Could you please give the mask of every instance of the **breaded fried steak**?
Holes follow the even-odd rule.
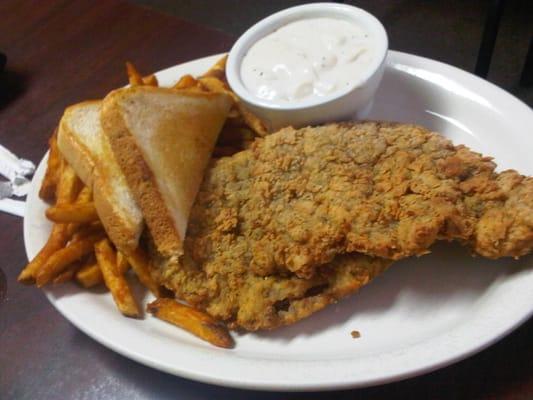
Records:
[[[194,307],[206,311],[214,317],[224,322],[232,329],[243,329],[251,331],[263,329],[272,329],[298,321],[352,293],[368,283],[387,268],[393,261],[357,254],[339,255],[331,262],[319,268],[311,279],[298,278],[294,273],[276,273],[264,276],[258,275],[245,264],[239,254],[233,254],[234,258],[233,262],[223,263],[207,269],[205,264],[194,261],[190,254],[186,254],[179,263],[174,259],[160,259],[163,283],[180,299],[185,300]]]
[[[385,268],[391,260],[427,253],[430,246],[438,239],[459,240],[481,255],[492,258],[508,256],[516,257],[529,253],[533,244],[533,180],[514,171],[494,172],[495,165],[490,159],[461,146],[455,146],[448,140],[419,126],[391,123],[366,122],[337,124],[299,129],[286,128],[254,143],[250,149],[216,161],[207,173],[190,215],[183,257],[180,262],[163,263],[164,283],[180,297],[235,326],[249,329],[272,328],[304,317],[361,286]],[[365,257],[354,252],[380,258]]]
[[[533,245],[533,179],[525,177],[514,171],[494,172],[495,165],[490,159],[461,146],[455,146],[448,140],[419,126],[390,123],[368,122],[337,124],[299,129],[287,128],[255,142],[252,148],[216,162],[205,178],[197,198],[188,227],[189,249],[201,255],[207,266],[228,262],[237,248],[244,262],[260,276],[284,270],[293,272],[301,277],[311,277],[316,266],[330,262],[338,253],[353,252],[394,259],[427,253],[430,246],[438,239],[459,240],[470,245],[475,252],[486,257],[520,256],[529,252]],[[218,244],[222,238],[232,246]]]

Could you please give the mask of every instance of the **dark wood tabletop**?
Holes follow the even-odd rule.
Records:
[[[37,1],[1,0],[0,5],[0,51],[8,56],[8,64],[0,85],[0,142],[21,156],[38,162],[47,149],[47,140],[67,105],[90,98],[100,98],[113,88],[125,84],[124,61],[131,60],[145,73],[229,49],[235,38],[220,32],[117,0],[96,1],[88,0],[63,1],[45,0]],[[39,289],[19,285],[15,279],[26,260],[23,242],[22,219],[0,213],[0,399],[132,399],[155,398],[205,399],[224,398],[232,399],[333,398],[332,393],[314,393],[310,394],[253,392],[219,387],[198,383],[156,371],[116,354],[88,337],[73,326],[54,309]],[[533,334],[533,319],[492,347],[459,363],[423,376],[383,386],[335,393],[336,399],[533,399],[533,348],[530,341]]]

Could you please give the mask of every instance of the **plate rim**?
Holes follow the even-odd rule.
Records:
[[[467,358],[485,349],[509,334],[530,318],[533,314],[532,307],[519,318],[494,335],[484,341],[473,346],[467,346],[467,350],[458,350],[449,357],[442,357],[436,361],[424,363],[392,373],[383,375],[377,374],[372,378],[360,380],[356,378],[341,382],[327,379],[317,382],[273,382],[267,379],[252,380],[249,376],[244,382],[237,377],[233,378],[221,377],[209,373],[187,369],[180,364],[171,366],[157,362],[140,352],[123,347],[96,330],[90,330],[76,318],[61,308],[61,303],[54,298],[53,291],[46,289],[46,296],[55,308],[72,324],[94,340],[114,351],[126,357],[149,367],[174,375],[201,382],[229,387],[245,389],[275,391],[320,391],[366,387],[398,381],[428,373],[455,363]],[[483,79],[458,68],[442,62],[419,56],[395,51],[388,51],[387,64],[391,59],[402,63],[416,62],[432,66],[437,65],[439,69],[451,69],[465,79],[475,78],[473,82],[495,91],[507,101],[513,103],[513,110],[531,113],[531,109],[524,103],[501,88]],[[200,63],[209,63],[222,56],[224,53],[193,60],[158,71],[155,75],[168,74],[177,68],[185,68],[189,65]],[[34,196],[43,175],[48,151],[41,161],[35,175],[31,192]],[[24,242],[26,254],[30,258],[29,231],[29,218],[24,217]],[[30,208],[30,201],[27,201],[26,207]]]

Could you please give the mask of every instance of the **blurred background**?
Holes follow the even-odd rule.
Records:
[[[385,26],[388,31],[391,49],[407,52],[439,60],[474,73],[488,13],[491,7],[500,7],[501,12],[493,55],[487,79],[516,95],[529,105],[533,107],[533,88],[520,85],[520,79],[533,32],[533,0],[504,0],[500,1],[488,0],[346,0],[345,3],[360,7],[375,15]],[[236,37],[257,21],[274,12],[282,9],[313,1],[277,0],[129,0],[135,3],[167,13],[229,33]]]

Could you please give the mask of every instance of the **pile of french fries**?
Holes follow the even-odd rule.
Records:
[[[62,157],[57,146],[56,132],[49,141],[50,149],[46,173],[39,192],[40,197],[52,205],[46,211],[46,217],[53,223],[51,233],[45,245],[28,265],[23,269],[18,278],[19,282],[40,287],[74,281],[84,288],[106,287],[110,292],[117,307],[124,316],[142,319],[143,313],[128,283],[128,275],[134,277],[155,296],[156,300],[147,305],[147,311],[156,317],[179,327],[216,346],[230,349],[235,344],[226,327],[206,313],[168,298],[155,278],[149,255],[141,246],[133,252],[125,254],[115,248],[106,233],[94,206],[91,189],[83,184],[72,168]],[[195,90],[228,93],[234,100],[234,106],[227,120],[230,149],[218,148],[220,154],[241,150],[254,136],[263,136],[268,133],[263,122],[244,108],[228,86],[225,77],[225,57],[198,79],[188,75],[181,78],[173,88],[177,90]],[[130,85],[142,85],[159,86],[155,75],[143,77],[132,64],[126,63]]]

